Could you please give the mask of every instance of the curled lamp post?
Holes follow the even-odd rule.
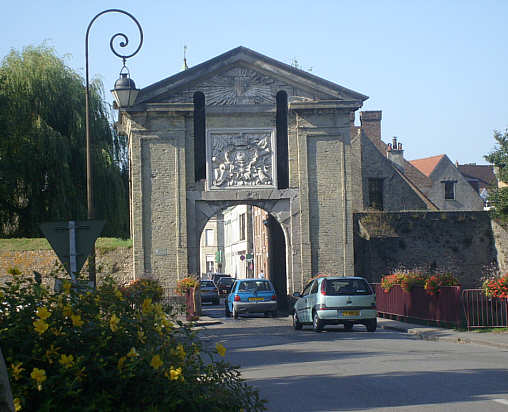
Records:
[[[119,43],[120,47],[126,47],[129,42],[128,37],[122,33],[117,33],[112,36],[110,42],[110,48],[115,55],[121,58],[123,62],[123,66],[120,72],[120,78],[115,82],[115,86],[112,92],[119,107],[126,107],[133,104],[137,96],[139,90],[135,89],[135,85],[130,76],[125,64],[126,60],[139,52],[143,42],[143,31],[138,21],[132,14],[120,9],[108,9],[97,14],[90,22],[86,30],[85,47],[86,87],[85,105],[86,135],[86,158],[87,180],[87,198],[88,220],[95,220],[95,211],[93,189],[93,153],[92,149],[93,143],[93,139],[90,134],[90,127],[89,102],[90,98],[89,77],[88,50],[88,40],[91,27],[97,18],[106,13],[120,13],[128,16],[135,22],[139,30],[140,36],[140,43],[136,50],[131,54],[123,55],[117,52],[114,47],[114,42],[118,37],[122,39]],[[89,258],[89,280],[93,282],[95,288],[96,282],[95,251],[95,243]]]

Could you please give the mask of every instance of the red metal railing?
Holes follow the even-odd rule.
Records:
[[[431,296],[427,294],[423,287],[415,287],[409,292],[405,292],[400,286],[396,285],[388,292],[384,292],[380,284],[372,284],[375,288],[377,309],[378,313],[383,314],[406,318],[410,318],[441,323],[452,323],[458,326],[462,324],[461,307],[461,290],[460,286],[455,286],[441,287],[439,294]]]
[[[462,292],[463,309],[468,329],[473,328],[485,328],[508,327],[508,299],[496,298],[490,298],[485,295],[481,289],[467,289]]]

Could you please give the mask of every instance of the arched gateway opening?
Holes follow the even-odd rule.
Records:
[[[278,310],[282,312],[287,311],[287,251],[285,235],[281,225],[276,218],[262,208],[247,204],[227,206],[220,210],[206,222],[200,236],[200,256],[198,273],[202,279],[210,279],[214,273],[224,273],[236,279],[263,277],[270,280],[274,286],[278,300]]]

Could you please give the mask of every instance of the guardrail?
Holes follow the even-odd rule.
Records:
[[[462,291],[462,301],[464,313],[468,329],[475,328],[487,328],[508,327],[508,298],[491,298],[485,295],[482,289],[466,289]]]

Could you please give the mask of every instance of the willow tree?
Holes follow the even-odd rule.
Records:
[[[40,236],[38,225],[43,221],[87,219],[86,185],[85,102],[85,89],[82,77],[66,65],[63,60],[56,56],[54,50],[43,46],[25,48],[20,52],[13,50],[4,58],[0,66],[0,223],[2,236]],[[91,132],[94,138],[95,184],[96,216],[107,220],[103,234],[118,236],[128,236],[128,197],[127,164],[125,159],[126,141],[115,133],[110,124],[102,83],[94,79],[91,86]]]

